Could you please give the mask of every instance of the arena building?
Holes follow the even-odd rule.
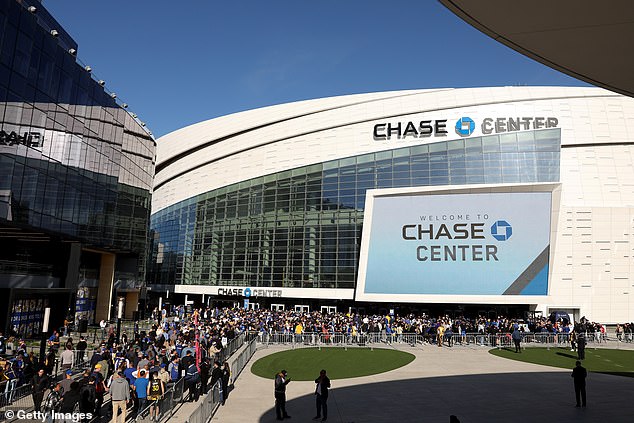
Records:
[[[40,337],[45,308],[51,308],[49,330],[60,327],[66,319],[90,323],[116,316],[112,305],[122,303],[124,316],[131,318],[138,307],[145,276],[151,188],[154,169],[155,141],[147,130],[105,86],[105,81],[94,78],[90,68],[77,61],[77,44],[37,0],[0,0],[0,256],[0,333],[15,333],[24,338]]]
[[[493,88],[437,89],[363,94],[296,102],[243,112],[206,121],[176,131],[158,139],[151,222],[151,254],[148,273],[148,289],[154,302],[238,304],[253,308],[313,310],[385,309],[452,312],[549,313],[558,309],[607,324],[634,320],[634,285],[631,280],[634,239],[634,99],[598,88],[560,87],[497,87]]]

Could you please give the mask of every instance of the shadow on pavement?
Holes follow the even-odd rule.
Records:
[[[589,375],[587,384],[588,408],[575,408],[574,389],[570,371],[557,372],[507,373],[425,378],[383,382],[338,388],[335,379],[328,403],[328,421],[345,423],[380,422],[449,422],[449,416],[453,414],[459,418],[461,423],[524,422],[608,422],[612,423],[631,422],[634,414],[634,386],[632,379],[593,373]],[[309,422],[316,413],[315,398],[311,393],[287,402],[287,411],[292,417],[289,422]],[[259,419],[261,423],[276,421],[274,406]],[[435,366],[430,361],[427,366]]]

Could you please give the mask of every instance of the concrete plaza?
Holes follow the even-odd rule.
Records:
[[[415,354],[416,359],[408,365],[389,372],[370,376],[332,381],[332,389],[328,404],[328,421],[342,423],[383,422],[449,422],[449,416],[455,414],[464,423],[519,422],[631,422],[634,418],[634,378],[590,373],[587,380],[588,408],[576,408],[571,370],[536,365],[492,356],[485,347],[468,347],[440,348],[429,345],[414,348],[402,344],[394,347]],[[264,423],[276,421],[273,393],[273,379],[264,379],[251,373],[250,367],[258,358],[286,349],[282,347],[260,348],[240,376],[225,405],[219,408],[212,420],[220,422],[255,422]],[[290,422],[309,422],[316,413],[313,382],[294,381],[287,386],[287,410],[291,417]]]

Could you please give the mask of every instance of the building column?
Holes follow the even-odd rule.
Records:
[[[97,298],[96,302],[95,319],[96,323],[102,320],[109,320],[111,316],[110,315],[112,299],[114,276],[116,255],[108,253],[101,253],[101,260]]]
[[[138,311],[140,291],[132,291],[126,293],[125,298],[125,306],[124,319],[133,319],[133,313]]]

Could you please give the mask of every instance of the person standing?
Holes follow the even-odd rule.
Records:
[[[576,365],[572,372],[571,376],[574,381],[575,394],[576,400],[576,408],[581,406],[586,407],[586,384],[587,370],[581,366],[581,361],[576,361]]]
[[[291,382],[291,378],[287,378],[287,370],[283,370],[276,375],[275,382],[275,405],[277,420],[282,420],[285,418],[290,418],[291,416],[287,414],[285,406],[286,404],[286,385]]]
[[[585,348],[586,342],[585,337],[581,334],[580,334],[577,341],[577,347],[578,359],[580,360],[584,360],[585,358]]]
[[[75,364],[75,355],[72,349],[72,345],[67,345],[64,351],[61,353],[60,358],[62,365],[62,370],[69,370],[73,368]]]
[[[222,371],[221,381],[222,385],[222,400],[221,405],[224,406],[228,396],[229,388],[229,383],[231,375],[230,367],[227,361],[223,362]]]
[[[327,421],[327,401],[329,392],[328,390],[331,385],[330,380],[326,374],[326,370],[322,369],[318,378],[315,379],[316,387],[315,393],[316,397],[316,406],[317,414],[312,420],[317,420],[321,418],[321,421]]]
[[[50,380],[48,376],[45,372],[44,368],[40,368],[37,373],[32,379],[32,394],[34,406],[35,411],[41,411],[41,406],[43,399],[45,390],[49,388]]]
[[[518,327],[516,325],[512,334],[512,339],[514,343],[515,347],[515,353],[521,353],[521,345],[522,335]]]
[[[442,347],[442,345],[444,337],[445,329],[442,321],[438,324],[437,329],[437,343],[438,347]]]
[[[115,423],[120,422],[125,423],[127,410],[127,405],[130,401],[130,386],[125,377],[123,372],[119,371],[115,375],[110,386],[111,399],[113,411],[112,418],[112,422]],[[119,417],[119,410],[121,410],[121,417]]]
[[[194,402],[198,401],[199,397],[198,383],[200,382],[200,374],[194,361],[188,367],[185,376],[185,386],[188,390],[189,394],[189,401]]]

